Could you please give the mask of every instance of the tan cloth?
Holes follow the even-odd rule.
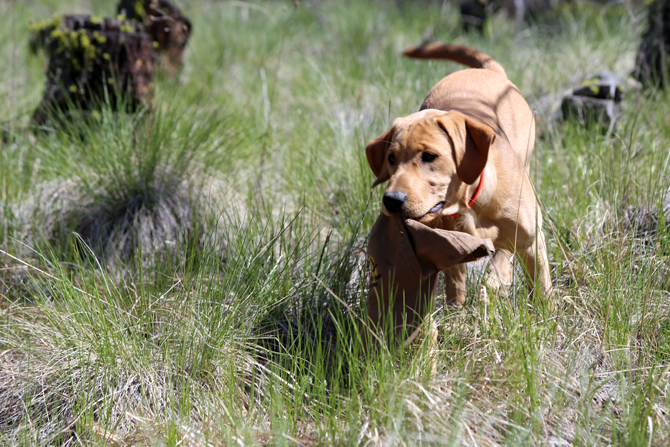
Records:
[[[368,297],[368,314],[372,322],[380,329],[387,331],[391,329],[383,319],[392,313],[394,331],[401,331],[404,323],[409,332],[418,327],[423,319],[432,311],[434,295],[439,271],[452,267],[457,264],[472,261],[492,254],[494,250],[491,239],[481,239],[461,232],[433,229],[414,220],[404,220],[400,217],[389,217],[382,214],[374,225],[369,239],[368,254],[372,263],[372,275],[370,291]]]

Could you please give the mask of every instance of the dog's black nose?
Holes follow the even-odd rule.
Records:
[[[388,192],[384,192],[383,201],[384,206],[388,212],[392,214],[396,214],[400,212],[408,197],[406,194],[400,191],[392,191]]]

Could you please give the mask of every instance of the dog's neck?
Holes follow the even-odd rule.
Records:
[[[477,183],[477,186],[473,193],[469,196],[471,197],[467,204],[467,209],[469,210],[479,197],[483,187],[484,182],[485,168],[480,175],[479,180]],[[448,217],[455,218],[460,216],[460,212],[455,214],[448,215]],[[466,193],[469,188],[466,187]],[[464,196],[467,197],[468,195]]]
[[[492,179],[495,184],[495,177],[489,178],[491,174],[495,174],[493,168],[491,173],[487,172],[487,167],[485,167],[478,179],[478,180],[471,185],[465,185],[461,203],[465,204],[464,213],[469,212],[476,203],[479,207],[483,207],[488,202],[493,190],[489,185]],[[463,213],[454,213],[446,216],[450,218],[459,218]]]
[[[487,164],[479,180],[466,188],[465,193],[465,200],[472,200],[467,197],[476,197],[476,199],[470,204],[469,209],[473,209],[475,213],[487,208],[494,195],[497,184],[497,174],[494,163],[487,163]]]
[[[459,193],[462,212],[452,215],[443,215],[439,220],[435,222],[436,226],[446,229],[462,231],[471,235],[483,238],[493,238],[497,237],[497,233],[493,227],[482,228],[482,222],[489,222],[488,212],[491,208],[491,201],[495,195],[495,190],[497,186],[497,172],[493,163],[488,163],[484,170],[484,179],[480,177],[477,181],[470,185],[463,185]],[[470,207],[466,206],[470,203]]]

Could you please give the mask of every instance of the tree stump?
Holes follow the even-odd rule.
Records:
[[[192,30],[191,20],[184,16],[179,8],[168,0],[121,0],[117,9],[119,14],[123,14],[128,18],[143,24],[147,33],[151,35],[156,45],[157,53],[165,55],[161,63],[168,71],[173,73],[183,64],[183,53]]]
[[[47,71],[46,89],[41,103],[32,116],[37,124],[46,124],[50,118],[65,117],[52,112],[76,109],[86,111],[97,111],[107,100],[113,110],[135,111],[139,107],[148,103],[151,95],[155,52],[152,39],[135,23],[124,20],[105,19],[84,15],[70,15],[62,17],[56,16],[49,20],[31,25],[31,48],[35,50],[44,49],[49,59]]]
[[[643,85],[658,85],[662,89],[667,81],[668,74],[670,70],[667,62],[668,52],[670,49],[670,0],[655,0],[648,7],[648,27],[642,37],[636,60],[636,67],[633,74]]]
[[[624,94],[623,82],[619,77],[610,72],[604,71],[584,82],[574,89],[571,95],[564,97],[561,106],[563,121],[574,120],[586,127],[600,126],[602,130],[607,130],[611,125],[615,124],[621,114],[621,104]]]

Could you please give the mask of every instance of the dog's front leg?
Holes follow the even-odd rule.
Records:
[[[498,249],[493,256],[488,265],[488,272],[485,278],[485,286],[495,293],[507,294],[513,280],[514,272],[514,264],[513,259],[507,250]]]
[[[454,307],[462,307],[466,298],[466,282],[467,272],[464,264],[460,264],[444,271],[445,279],[445,302],[447,306]]]

